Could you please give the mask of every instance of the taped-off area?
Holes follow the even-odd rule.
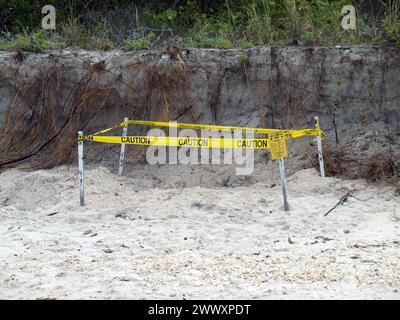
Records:
[[[180,147],[209,148],[228,148],[269,149],[271,150],[272,159],[287,158],[286,140],[292,138],[296,138],[304,136],[323,136],[324,133],[318,124],[312,129],[287,130],[275,129],[253,128],[230,126],[226,126],[169,122],[138,120],[128,120],[114,126],[83,137],[78,137],[78,141],[83,141],[85,140],[106,143],[119,144],[127,144],[151,146]],[[170,127],[180,129],[185,129],[208,130],[251,133],[264,134],[268,136],[267,138],[256,138],[252,139],[246,138],[220,138],[174,137],[144,136],[104,136],[100,135],[130,124],[133,125],[141,125],[161,127]]]
[[[170,127],[182,129],[193,129],[206,130],[227,131],[232,132],[236,131],[241,132],[248,132],[271,135],[271,134],[282,133],[285,139],[302,137],[303,136],[315,136],[319,135],[323,136],[324,132],[320,128],[319,126],[313,129],[286,130],[278,129],[250,128],[246,127],[226,126],[213,125],[170,122],[149,121],[141,120],[127,120],[115,126],[97,132],[91,135],[94,136],[99,135],[110,131],[126,125],[143,125],[161,127]]]
[[[244,138],[240,139],[236,138],[207,138],[185,137],[168,137],[146,136],[102,136],[90,135],[88,136],[78,137],[78,141],[90,141],[107,143],[118,144],[131,144],[135,145],[158,146],[183,147],[208,148],[238,148],[261,149],[270,149],[270,142],[268,138],[260,139],[252,139]]]
[[[318,117],[315,117],[316,127],[312,129],[288,130],[238,127],[198,124],[136,120],[128,120],[128,117],[122,122],[112,127],[97,132],[93,134],[84,136],[82,131],[78,131],[78,145],[80,200],[81,207],[84,204],[83,141],[89,141],[114,144],[121,144],[121,151],[119,161],[119,168],[118,172],[119,176],[123,176],[125,165],[125,156],[126,144],[150,146],[190,148],[205,148],[232,149],[269,149],[273,160],[279,159],[279,167],[285,211],[289,211],[289,204],[287,200],[284,160],[288,155],[287,153],[286,140],[292,138],[296,138],[304,136],[316,136],[321,176],[324,177],[324,169],[321,140],[324,134],[320,127]],[[184,129],[202,130],[200,134],[196,131],[188,132],[180,131],[181,136],[177,136],[177,130],[169,130],[169,136],[164,136],[164,132],[160,130],[159,136],[128,136],[128,125],[138,125]],[[232,134],[215,135],[209,131],[221,131],[238,132],[245,133],[243,138],[237,138],[239,135],[233,134],[234,138],[232,138]],[[113,130],[117,130],[123,126],[122,136],[107,136],[101,135]],[[239,154],[247,153],[248,151],[239,150]],[[264,138],[259,138],[259,134],[267,136]],[[185,148],[180,150],[185,152]],[[238,154],[235,150],[234,155]],[[253,137],[257,134],[256,138]]]

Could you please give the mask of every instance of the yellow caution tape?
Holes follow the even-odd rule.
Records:
[[[275,129],[251,128],[231,126],[224,126],[170,122],[147,121],[141,120],[128,120],[114,126],[83,137],[78,137],[78,141],[82,141],[86,140],[98,142],[120,144],[128,144],[152,146],[196,147],[213,148],[240,148],[263,149],[270,149],[273,160],[280,158],[287,158],[286,140],[290,138],[296,138],[304,136],[324,136],[324,133],[317,123],[314,129],[285,130]],[[145,136],[101,136],[99,135],[129,124],[163,127],[171,127],[183,129],[196,129],[207,130],[251,132],[268,135],[268,138],[262,139],[258,138],[254,139],[242,138],[244,139],[230,138],[204,138],[182,137],[167,137]]]
[[[263,149],[269,149],[269,139],[249,139],[245,138],[241,139],[233,138],[204,138],[182,137],[168,137],[146,136],[103,136],[89,135],[89,136],[78,137],[78,141],[85,141],[85,140],[98,142],[118,144],[128,144],[152,146],[163,146],[186,147],[222,148],[240,148]]]
[[[183,129],[201,129],[206,130],[231,131],[250,132],[264,134],[268,135],[281,132],[285,139],[302,137],[303,136],[315,136],[319,135],[323,136],[324,132],[317,125],[315,129],[284,130],[278,129],[248,128],[246,127],[226,126],[211,125],[201,124],[191,124],[187,123],[167,122],[149,121],[139,120],[127,120],[115,126],[97,132],[91,135],[94,136],[99,135],[120,127],[131,124],[140,125],[144,125],[162,127],[173,127]]]

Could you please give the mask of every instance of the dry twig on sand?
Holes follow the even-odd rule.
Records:
[[[341,205],[345,202],[346,202],[349,197],[351,196],[354,191],[355,190],[348,190],[346,194],[342,196],[338,202],[336,203],[334,207],[333,207],[323,215],[326,216],[332,211],[339,205]]]

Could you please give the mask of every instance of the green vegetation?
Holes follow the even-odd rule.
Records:
[[[252,43],[244,39],[240,39],[238,43],[239,47],[243,49],[247,49],[252,47],[253,46]]]
[[[245,52],[241,52],[239,55],[238,60],[240,64],[244,65],[248,64],[249,60],[249,55]]]
[[[304,37],[304,41],[305,45],[313,45],[316,41],[316,35],[315,33],[311,31],[307,31],[306,33],[305,31]]]
[[[369,81],[368,79],[368,88],[370,88],[370,89],[374,87],[375,86],[375,82],[374,81],[370,79]]]
[[[400,0],[391,0],[384,3],[385,11],[384,18],[382,22],[383,28],[386,34],[389,41],[399,43],[400,41]]]
[[[56,30],[41,30],[41,7],[49,2],[42,0],[0,0],[0,47],[1,51],[19,49],[34,51],[65,48],[67,47],[96,50],[106,50],[114,48],[123,48],[127,50],[140,50],[158,48],[171,41],[190,47],[223,48],[248,48],[259,45],[281,45],[298,44],[302,45],[363,44],[378,44],[384,42],[400,46],[400,0],[373,1],[374,8],[362,4],[369,1],[337,0],[151,0],[114,0],[104,1],[56,0],[50,1],[57,9]],[[357,21],[357,30],[345,30],[340,26],[343,16],[341,12],[342,6],[351,4],[356,7]]]
[[[145,36],[136,40],[133,40],[129,39],[125,40],[124,47],[127,50],[137,51],[138,50],[149,49],[151,46],[152,41],[155,37],[155,35],[152,31]]]
[[[37,30],[39,31],[30,34],[24,33],[20,33],[9,37],[4,41],[0,41],[0,50],[21,50],[35,52],[39,52],[44,50],[55,49],[60,49],[66,47],[65,41],[61,39],[57,39],[45,30]]]

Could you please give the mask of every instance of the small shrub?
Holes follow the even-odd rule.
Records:
[[[374,87],[375,84],[373,80],[368,80],[368,88],[370,88],[370,89]]]
[[[154,20],[160,23],[164,24],[168,24],[176,20],[177,16],[177,11],[172,9],[168,9],[166,10],[154,15]]]
[[[363,164],[359,171],[359,177],[364,178],[371,181],[378,181],[385,180],[389,182],[393,182],[397,183],[400,179],[400,162],[394,157],[392,153],[385,153],[387,154],[382,154],[371,157],[367,162]]]
[[[104,38],[93,36],[92,38],[91,36],[91,41],[92,45],[91,45],[94,49],[107,51],[113,48],[114,48],[113,42],[109,40]]]
[[[88,33],[76,23],[74,22],[70,22],[68,23],[63,25],[62,30],[63,28],[63,35],[65,39],[67,46],[70,47],[78,49],[90,49],[91,39]]]
[[[40,52],[46,50],[57,49],[61,49],[65,47],[65,43],[64,41],[52,36],[52,35],[44,30],[38,30],[40,31],[30,34],[24,33],[13,36],[6,39],[0,43],[0,50],[4,50],[9,51],[14,50],[18,50],[34,52]]]
[[[387,40],[391,42],[400,44],[400,2],[397,0],[389,0],[385,2],[387,3],[383,3],[385,10],[385,14],[382,22],[383,26],[386,36]]]
[[[226,39],[219,39],[218,42],[218,47],[224,49],[228,49],[232,47],[232,44],[230,40]]]
[[[242,52],[239,54],[238,61],[239,63],[243,65],[247,65],[249,62],[249,56],[246,52]]]
[[[197,35],[192,41],[188,41],[192,43],[194,47],[215,48],[229,49],[233,46],[231,41],[229,39],[220,37],[209,37],[201,35]]]
[[[386,27],[386,29],[387,39],[391,42],[395,43],[400,41],[400,23],[396,23]]]
[[[242,49],[247,49],[252,47],[254,45],[248,41],[244,39],[241,39],[238,43],[239,47]]]
[[[348,171],[348,165],[345,160],[348,154],[343,147],[329,143],[323,143],[323,150],[324,166],[326,175],[332,177],[345,175]],[[315,150],[307,150],[312,166],[319,170],[319,163],[318,156],[315,152]]]
[[[136,40],[127,39],[124,44],[124,49],[129,50],[135,51],[139,50],[150,49],[152,41],[155,37],[155,33],[151,32],[150,33],[143,37]]]
[[[306,32],[304,35],[304,41],[305,45],[313,45],[315,43],[316,37],[314,32]]]

